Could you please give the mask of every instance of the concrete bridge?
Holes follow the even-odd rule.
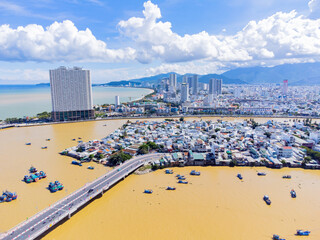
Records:
[[[63,221],[71,217],[73,213],[79,210],[90,202],[94,198],[100,194],[101,195],[112,186],[122,180],[131,173],[143,165],[147,162],[153,161],[161,158],[162,154],[155,153],[136,157],[127,161],[123,164],[119,166],[92,182],[87,184],[83,187],[64,198],[48,208],[47,208],[5,233],[0,235],[0,239],[7,240],[11,240],[34,239],[49,231],[54,227]]]

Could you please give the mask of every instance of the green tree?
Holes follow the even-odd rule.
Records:
[[[132,156],[121,151],[117,153],[112,155],[109,159],[109,163],[112,165],[116,165],[120,163],[124,162],[132,158]]]
[[[269,132],[265,132],[264,135],[268,137],[266,138],[270,138],[271,137],[271,133]]]

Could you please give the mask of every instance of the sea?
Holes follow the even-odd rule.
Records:
[[[0,85],[0,120],[5,120],[6,118],[19,117],[31,117],[37,114],[45,111],[49,112],[52,111],[50,89],[49,85]],[[104,104],[110,104],[115,102],[115,96],[120,95],[120,103],[136,100],[152,92],[149,89],[135,88],[107,87],[96,86],[92,87],[93,95],[93,105]]]

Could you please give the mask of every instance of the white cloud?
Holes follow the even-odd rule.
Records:
[[[106,43],[100,40],[97,40],[90,30],[88,28],[84,31],[78,30],[72,22],[68,20],[61,22],[56,22],[44,29],[41,25],[32,24],[14,29],[7,25],[0,25],[0,60],[9,61],[94,61],[104,61],[109,62],[116,61],[133,60],[135,57],[135,50],[131,48],[112,50],[114,49],[108,49]]]
[[[292,11],[288,13],[279,12],[267,18],[260,21],[251,21],[240,31],[234,35],[211,35],[204,31],[197,34],[180,36],[172,31],[170,22],[160,22],[161,14],[159,7],[148,0],[144,5],[143,18],[133,17],[125,21],[120,21],[118,25],[122,34],[136,42],[137,58],[142,63],[150,62],[156,58],[168,63],[181,62],[185,62],[197,60],[205,60],[227,62],[246,62],[278,60],[283,59],[292,58],[296,59],[309,57],[312,59],[320,56],[320,20],[309,19],[298,15],[296,11]],[[311,0],[309,6],[313,9],[319,0]]]

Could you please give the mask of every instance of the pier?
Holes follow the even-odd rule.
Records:
[[[34,239],[49,231],[63,221],[72,217],[72,214],[78,211],[100,194],[102,196],[108,189],[145,164],[145,163],[160,159],[162,154],[155,153],[146,155],[139,156],[127,161],[90,183],[88,183],[83,187],[74,192],[47,208],[25,221],[21,223],[7,232],[0,235],[0,239],[7,240],[11,240]]]

